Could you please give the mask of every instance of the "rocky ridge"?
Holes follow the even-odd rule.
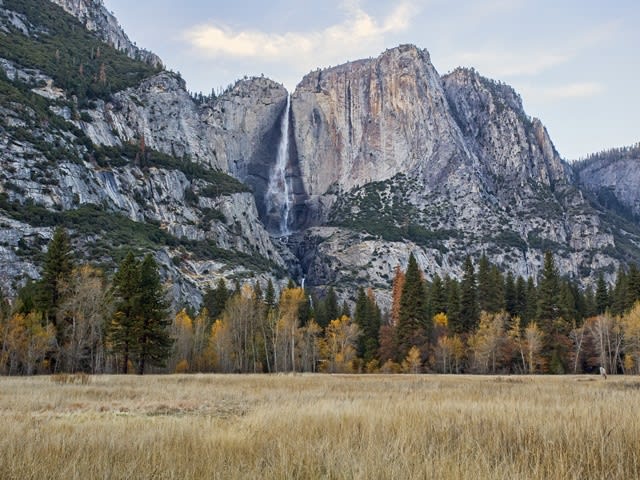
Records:
[[[110,12],[106,8],[101,0],[49,0],[60,6],[67,12],[77,18],[84,26],[88,30],[96,33],[104,42],[125,53],[131,58],[142,61],[156,67],[162,67],[162,61],[158,56],[147,50],[139,48],[130,40],[119,24],[115,16]]]

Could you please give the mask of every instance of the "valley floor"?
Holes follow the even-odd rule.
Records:
[[[0,377],[0,479],[175,478],[310,478],[407,479],[411,478],[536,479],[628,479],[640,476],[640,377],[552,376],[512,377],[421,375],[223,375],[103,376],[77,378],[85,383],[65,383],[75,377]]]

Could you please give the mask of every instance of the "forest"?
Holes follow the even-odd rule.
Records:
[[[149,253],[142,260],[129,251],[112,276],[95,266],[74,263],[75,256],[66,229],[57,227],[47,251],[41,280],[26,283],[12,303],[0,298],[0,374],[27,375],[42,373],[168,373],[212,372],[235,373],[316,372],[339,373],[481,373],[485,374],[592,373],[603,367],[610,373],[640,374],[640,270],[634,265],[618,271],[615,283],[609,286],[601,274],[594,289],[581,290],[576,283],[559,275],[552,254],[548,252],[536,281],[504,273],[483,256],[475,263],[467,257],[461,280],[436,275],[428,282],[412,254],[404,271],[398,266],[390,289],[392,300],[389,311],[382,311],[372,289],[358,288],[353,301],[340,303],[333,286],[322,292],[309,292],[291,282],[278,293],[270,280],[266,285],[234,282],[230,285],[222,278],[206,292],[199,312],[189,307],[172,310],[155,261]]]

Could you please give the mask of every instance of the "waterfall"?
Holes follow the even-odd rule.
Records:
[[[280,235],[285,236],[290,235],[289,224],[289,214],[292,201],[291,189],[286,175],[286,171],[289,159],[289,126],[290,104],[290,95],[287,95],[286,106],[280,125],[281,136],[278,148],[276,162],[270,174],[268,187],[265,200],[267,210],[269,217],[277,219],[278,225],[278,231]]]

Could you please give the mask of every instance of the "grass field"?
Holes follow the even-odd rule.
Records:
[[[640,477],[640,378],[634,377],[608,378],[559,376],[515,377],[405,375],[254,375],[175,375],[167,376],[98,376],[83,384],[64,384],[49,377],[0,378],[0,479],[111,479],[274,478],[443,479],[631,479]]]

